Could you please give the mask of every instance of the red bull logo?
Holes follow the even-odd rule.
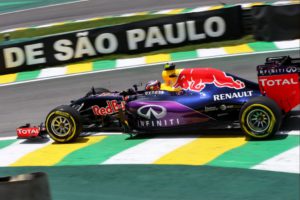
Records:
[[[234,80],[232,76],[227,76],[223,71],[215,69],[209,68],[197,68],[195,69],[183,69],[180,73],[174,86],[176,88],[180,88],[186,90],[190,90],[199,92],[203,90],[206,86],[206,84],[213,84],[217,87],[224,87],[237,89],[241,89],[245,88],[245,84],[242,81],[238,80]]]

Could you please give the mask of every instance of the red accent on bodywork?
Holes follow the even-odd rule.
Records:
[[[195,68],[193,69],[183,69],[178,76],[177,80],[174,86],[176,88],[180,88],[186,90],[190,90],[199,92],[203,90],[206,86],[206,84],[213,84],[217,87],[225,87],[229,88],[240,89],[245,88],[245,84],[242,81],[238,80],[234,80],[232,76],[230,76],[226,75],[226,73],[220,70],[211,68]]]
[[[38,136],[40,132],[40,128],[38,127],[28,127],[24,128],[18,128],[16,129],[17,133],[17,136],[20,138],[31,138],[36,137]]]
[[[124,111],[125,110],[125,106],[126,102],[125,101],[121,101],[120,105],[116,100],[111,100],[113,101],[106,101],[107,105],[106,107],[100,107],[97,105],[93,105],[92,108],[94,115],[98,116],[102,116],[109,115],[116,113],[121,109]]]
[[[259,76],[258,79],[261,92],[263,94],[271,98],[286,112],[288,112],[300,103],[300,89],[299,74],[297,73],[293,73],[289,74],[274,75],[264,76]]]

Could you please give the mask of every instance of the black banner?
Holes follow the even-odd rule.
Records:
[[[256,40],[272,41],[297,39],[300,38],[300,3],[295,5],[275,6],[260,6],[252,8],[254,17],[254,35]]]
[[[0,47],[0,74],[8,73],[33,69],[40,67],[51,66],[80,61],[89,58],[100,57],[103,55],[123,53],[121,54],[132,54],[151,51],[165,48],[182,46],[188,44],[202,43],[239,38],[243,35],[241,16],[242,11],[240,6],[227,8],[211,11],[183,14],[120,25],[80,31],[58,35],[54,35],[16,44],[12,44]]]

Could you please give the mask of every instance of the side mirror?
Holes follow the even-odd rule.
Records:
[[[96,94],[95,90],[94,85],[91,89],[93,95],[97,95]]]
[[[135,90],[136,92],[138,89],[138,88],[137,84],[134,84],[133,87]]]

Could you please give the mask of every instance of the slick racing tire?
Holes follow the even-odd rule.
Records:
[[[50,137],[55,141],[59,143],[66,143],[74,141],[80,134],[82,130],[82,124],[80,119],[80,115],[78,111],[71,107],[66,105],[62,105],[54,109],[47,115],[45,124],[46,126],[47,131]]]
[[[252,99],[243,105],[240,112],[240,116],[239,116],[241,128],[245,134],[251,138],[258,139],[266,139],[271,137],[279,130],[281,123],[282,119],[282,115],[281,110],[275,101],[265,96],[260,96],[262,97],[257,97]]]
[[[108,89],[104,88],[94,88],[95,94],[100,94],[108,92],[110,92]],[[93,92],[92,91],[88,91],[90,92],[86,93],[86,97],[87,97],[93,94]]]

